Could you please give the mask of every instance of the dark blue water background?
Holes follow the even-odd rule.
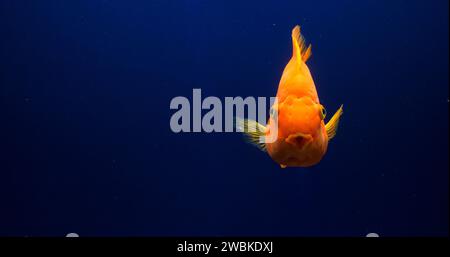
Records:
[[[449,199],[448,76],[449,61],[448,0],[418,1],[197,1],[122,1],[116,0],[90,1],[4,1],[0,2],[0,136],[0,235],[33,236],[63,236],[72,231],[87,236],[248,235],[320,236],[363,236],[372,231],[384,236],[448,236]],[[328,153],[319,165],[306,169],[281,169],[265,154],[243,142],[239,135],[224,133],[172,133],[169,126],[171,98],[180,95],[191,97],[193,88],[201,88],[204,96],[274,96],[283,69],[291,55],[290,30],[299,23],[307,40],[313,44],[313,55],[308,64],[315,80],[321,101],[331,115],[343,102],[345,111],[337,137],[330,143]]]

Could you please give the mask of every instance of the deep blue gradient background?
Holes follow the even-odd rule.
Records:
[[[117,0],[41,1],[4,1],[0,2],[0,120],[0,235],[31,236],[63,236],[72,231],[84,236],[251,235],[302,236],[363,236],[372,231],[384,236],[448,236],[449,202],[448,73],[449,63],[448,0],[418,1],[210,1],[121,1]],[[322,102],[331,114],[343,103],[345,111],[337,137],[331,141],[327,155],[319,165],[306,169],[281,169],[265,154],[243,142],[240,135],[225,133],[172,133],[169,126],[171,98],[180,95],[191,97],[193,88],[202,88],[203,96],[274,96],[283,69],[291,55],[290,31],[296,23],[301,25],[306,39],[313,44],[313,56],[308,62]]]

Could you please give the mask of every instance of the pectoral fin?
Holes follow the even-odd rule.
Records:
[[[342,116],[343,112],[343,105],[341,105],[339,109],[337,111],[328,122],[325,126],[327,134],[329,139],[332,139],[336,134],[338,128],[340,117]]]
[[[257,147],[262,151],[266,151],[265,139],[266,127],[257,122],[258,121],[248,119],[244,119],[236,117],[235,120],[235,126],[238,132],[243,132],[245,137],[245,140],[249,143]]]

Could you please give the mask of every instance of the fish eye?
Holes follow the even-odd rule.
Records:
[[[275,111],[273,107],[273,105],[270,109],[270,116],[273,117],[274,117],[275,113],[274,114]]]
[[[321,106],[320,110],[321,114],[320,112],[322,120],[325,119],[327,113],[325,107]]]

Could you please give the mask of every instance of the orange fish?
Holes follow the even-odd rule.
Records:
[[[293,55],[283,72],[279,85],[277,95],[277,100],[271,108],[271,113],[266,127],[253,120],[237,118],[237,125],[244,133],[249,141],[268,153],[272,159],[282,167],[308,167],[317,164],[326,153],[329,140],[335,136],[340,118],[343,113],[342,105],[329,121],[325,125],[326,110],[319,100],[314,82],[306,62],[311,56],[311,45],[306,47],[305,41],[300,32],[300,26],[297,25],[292,31]],[[276,130],[278,133],[270,133]]]

